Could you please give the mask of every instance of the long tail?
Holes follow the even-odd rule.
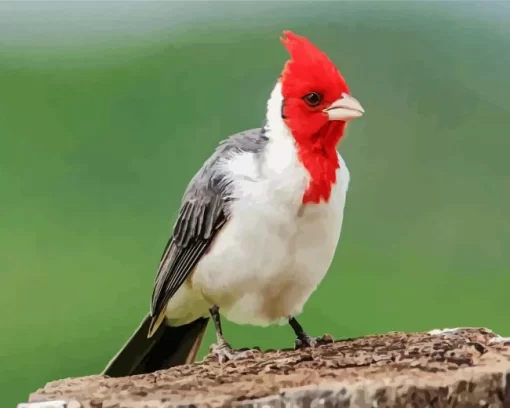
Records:
[[[112,377],[119,377],[153,372],[159,370],[193,362],[195,358],[206,330],[209,318],[200,318],[186,325],[175,327],[162,323],[152,336],[148,338],[149,327],[151,322],[150,316],[146,316],[136,331],[119,352],[109,363],[102,374]]]

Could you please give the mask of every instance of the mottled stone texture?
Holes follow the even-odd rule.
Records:
[[[447,407],[510,407],[510,365],[510,342],[487,329],[458,328],[432,331],[428,333],[392,333],[342,340],[316,349],[268,351],[256,354],[251,358],[221,365],[211,360],[148,374],[117,379],[98,376],[69,379],[52,382],[30,396],[30,401],[62,400],[67,402],[54,407],[73,408],[139,408],[200,407]]]

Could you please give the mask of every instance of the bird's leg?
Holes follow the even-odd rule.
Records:
[[[305,332],[303,328],[299,323],[294,317],[289,317],[289,323],[296,335],[295,348],[298,349],[306,347],[310,347],[314,348],[320,345],[331,343],[334,341],[331,335],[326,335],[319,337],[312,337]]]
[[[217,343],[210,346],[210,355],[217,357],[219,362],[223,363],[230,360],[234,360],[251,357],[253,356],[250,350],[244,351],[234,351],[230,345],[224,337],[221,325],[221,319],[218,306],[214,306],[209,310],[212,318],[216,333],[217,339]]]
[[[219,307],[215,306],[214,306],[209,310],[212,318],[216,334],[217,340],[217,346],[219,347],[226,348],[230,348],[231,350],[231,346],[228,343],[224,337],[221,324],[221,318],[219,312]]]

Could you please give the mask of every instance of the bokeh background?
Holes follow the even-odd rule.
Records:
[[[363,1],[353,2],[53,2],[1,2],[0,9],[0,405],[13,406],[49,380],[98,373],[134,330],[148,309],[155,269],[173,223],[182,193],[189,179],[223,137],[262,124],[266,100],[287,56],[278,39],[282,29],[291,29],[310,38],[335,60],[367,112],[363,119],[352,123],[340,149],[353,174],[342,239],[331,272],[307,305],[300,321],[312,333],[346,337],[393,330],[419,330],[466,325],[489,327],[503,334],[510,334],[508,314],[510,222],[509,120],[510,116],[510,7],[504,2]],[[256,328],[226,324],[225,331],[234,346],[287,347],[293,343],[290,327]],[[201,353],[213,339],[211,327]]]

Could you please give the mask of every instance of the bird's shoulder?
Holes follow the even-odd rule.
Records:
[[[197,190],[211,189],[215,193],[221,193],[221,179],[227,175],[228,167],[224,166],[224,163],[236,155],[246,153],[255,155],[262,154],[269,140],[265,133],[265,128],[254,128],[230,136],[219,143],[214,151],[204,163],[191,180],[185,193],[184,198],[191,193],[197,192]]]
[[[257,155],[262,153],[268,141],[264,127],[247,130],[234,134],[219,142],[215,150],[206,160],[187,185],[182,198],[178,218],[174,227],[173,238],[177,245],[184,246],[196,237],[200,236],[208,240],[216,224],[221,222],[225,215],[231,196],[231,191],[233,178],[229,166],[225,164],[234,156],[245,153]]]

